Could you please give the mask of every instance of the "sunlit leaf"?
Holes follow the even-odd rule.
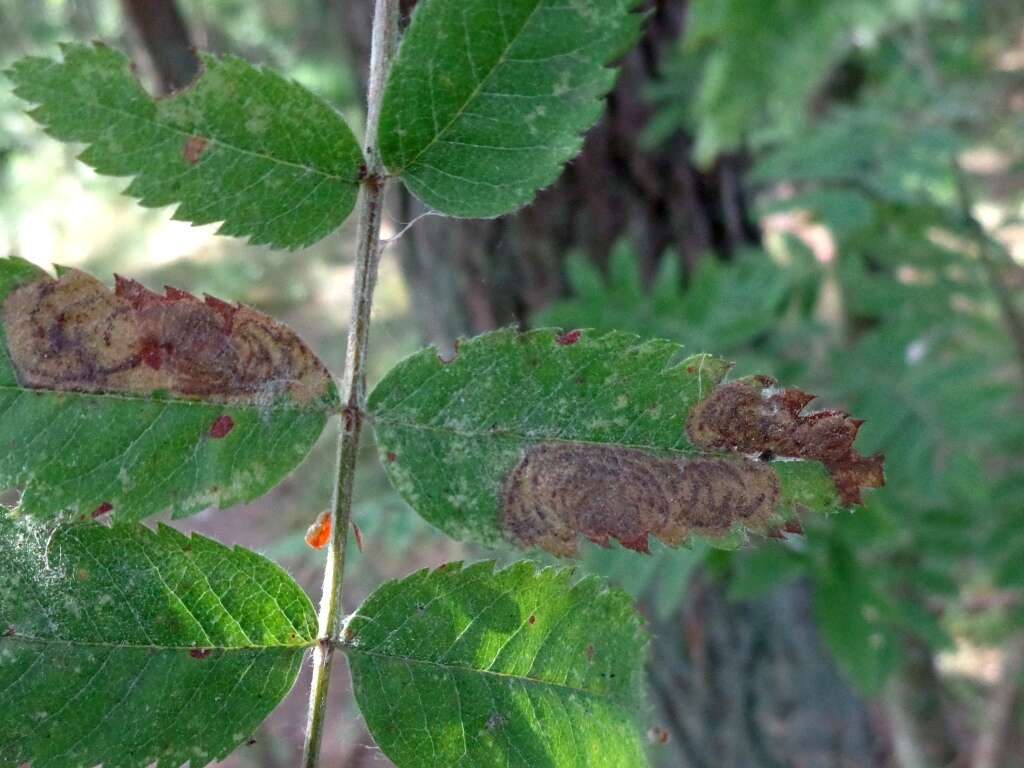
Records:
[[[92,522],[60,528],[51,536],[26,521],[0,516],[0,753],[0,766],[30,764],[35,768],[128,768],[202,766],[224,757],[248,737],[291,688],[316,633],[316,618],[309,599],[284,571],[253,552],[228,548],[197,535],[187,537],[165,526],[154,532],[141,526],[106,527]]]
[[[453,564],[388,583],[375,592],[348,622],[343,645],[352,671],[355,694],[370,731],[384,752],[400,768],[474,766],[632,768],[646,765],[639,726],[644,713],[642,688],[647,639],[627,594],[607,590],[593,576],[574,584],[571,570],[540,569],[524,562],[494,573],[492,562],[468,566]]]
[[[18,96],[37,105],[29,113],[56,139],[89,145],[79,158],[104,175],[136,177],[125,192],[149,207],[178,204],[174,218],[200,224],[223,221],[219,233],[249,237],[253,243],[292,248],[310,244],[330,233],[350,214],[356,198],[362,153],[352,133],[336,110],[298,84],[237,58],[201,55],[203,70],[196,82],[167,98],[154,99],[139,85],[128,57],[103,45],[63,45],[63,61],[31,56],[16,62],[8,73]]]
[[[636,12],[638,0],[590,0],[581,3],[558,0],[425,0],[419,4],[404,38],[386,89],[380,125],[382,157],[391,172],[402,177],[409,189],[426,204],[446,214],[467,217],[490,217],[507,213],[529,202],[538,190],[551,184],[582,145],[581,135],[595,123],[603,108],[603,97],[613,85],[617,73],[607,65],[627,51],[640,32],[644,16]]]
[[[213,506],[225,507],[255,498],[273,487],[304,458],[323,429],[337,396],[326,368],[290,329],[251,309],[210,298],[202,301],[175,289],[156,295],[132,280],[118,278],[114,292],[83,272],[67,269],[56,280],[25,261],[0,259],[0,488],[22,488],[21,511],[44,518],[62,513],[81,517],[110,514],[117,520],[136,520],[169,508],[179,517]]]
[[[861,489],[882,484],[882,457],[862,458],[852,446],[861,423],[838,411],[803,412],[813,397],[760,376],[724,382],[730,364],[705,354],[683,358],[678,344],[619,333],[561,332],[544,329],[522,334],[505,329],[460,344],[455,360],[446,362],[427,349],[398,364],[375,389],[369,401],[380,453],[394,486],[420,515],[452,536],[494,544],[503,539],[562,555],[574,554],[580,536],[605,545],[615,538],[628,548],[646,552],[650,534],[671,545],[681,545],[695,535],[736,544],[750,531],[774,535],[800,527],[792,518],[806,509],[823,513],[861,503]]]

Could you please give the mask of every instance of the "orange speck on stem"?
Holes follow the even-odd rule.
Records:
[[[332,528],[331,514],[329,510],[324,510],[317,518],[314,522],[308,529],[305,536],[306,543],[312,548],[318,550],[322,549],[327,546],[331,538]]]

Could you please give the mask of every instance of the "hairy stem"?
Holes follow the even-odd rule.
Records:
[[[366,172],[362,183],[358,214],[357,246],[352,304],[344,372],[340,384],[343,406],[343,418],[339,436],[334,496],[331,513],[331,536],[319,612],[319,640],[314,652],[314,663],[303,759],[303,768],[316,768],[320,755],[334,651],[340,632],[344,615],[341,603],[347,538],[350,522],[357,455],[364,413],[366,366],[373,295],[381,250],[380,229],[387,181],[378,150],[378,125],[383,92],[397,40],[399,0],[375,0],[365,140]]]

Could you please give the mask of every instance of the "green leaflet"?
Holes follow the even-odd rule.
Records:
[[[419,4],[403,40],[385,92],[380,124],[381,152],[385,164],[422,202],[446,214],[464,217],[491,217],[508,213],[529,202],[538,190],[554,182],[564,164],[580,151],[583,133],[596,122],[602,110],[602,97],[611,89],[617,73],[607,65],[629,48],[639,34],[645,16],[635,12],[638,0],[508,0],[499,4],[489,0],[428,0]]]
[[[187,537],[162,525],[156,533],[139,525],[107,528],[94,522],[61,527],[54,534],[27,521],[0,516],[0,731],[0,767],[11,768],[30,762],[34,768],[90,768],[102,762],[106,768],[176,768],[187,761],[197,768],[222,758],[247,738],[292,687],[306,651],[316,636],[316,617],[309,599],[287,574],[271,562],[245,549],[231,549],[197,535]]]
[[[399,364],[381,381],[369,399],[380,455],[394,486],[423,517],[453,537],[494,545],[503,539],[565,555],[574,554],[579,535],[604,545],[617,538],[626,547],[646,552],[649,533],[675,546],[697,535],[736,545],[751,531],[772,534],[794,526],[793,514],[807,510],[824,513],[860,502],[860,488],[881,485],[881,457],[863,459],[851,447],[860,424],[837,411],[808,417],[800,412],[813,397],[760,377],[723,383],[730,364],[705,354],[682,359],[678,344],[615,332],[604,335],[543,329],[523,334],[504,329],[460,344],[456,360],[445,363],[431,350],[421,351]]]
[[[8,73],[18,96],[37,105],[30,113],[56,139],[89,145],[80,158],[103,175],[136,177],[125,191],[149,208],[179,203],[174,218],[200,224],[222,221],[220,234],[247,236],[253,243],[292,248],[308,245],[329,234],[350,214],[356,198],[362,153],[350,129],[331,106],[296,83],[233,57],[202,56],[204,71],[195,83],[168,98],[152,99],[135,78],[128,57],[103,45],[64,44],[62,62],[34,56],[16,62]]]
[[[522,562],[495,573],[493,563],[451,564],[384,585],[349,619],[343,647],[348,656],[357,700],[370,730],[380,747],[399,768],[431,768],[508,766],[512,768],[636,768],[646,764],[638,722],[644,715],[643,671],[648,639],[626,593],[607,590],[592,576],[573,584],[572,569],[536,569],[532,563]]]
[[[3,259],[0,268],[0,488],[22,488],[21,511],[36,516],[111,514],[118,521],[135,521],[169,508],[179,517],[213,506],[226,507],[253,499],[272,488],[304,459],[323,429],[337,398],[333,383],[320,362],[290,330],[258,312],[208,298],[205,303],[169,288],[167,296],[151,293],[132,281],[119,279],[116,293],[77,270],[62,270],[58,282],[24,260]]]

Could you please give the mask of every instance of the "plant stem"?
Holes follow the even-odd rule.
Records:
[[[344,612],[341,604],[346,548],[350,523],[356,463],[364,413],[366,369],[372,302],[381,248],[380,231],[387,181],[378,150],[378,125],[383,93],[397,41],[399,0],[375,0],[368,93],[365,143],[366,171],[361,185],[352,304],[344,371],[340,385],[343,418],[339,435],[334,495],[331,513],[331,535],[319,612],[319,640],[314,652],[314,664],[302,767],[315,768],[319,762],[334,652],[340,633]]]

